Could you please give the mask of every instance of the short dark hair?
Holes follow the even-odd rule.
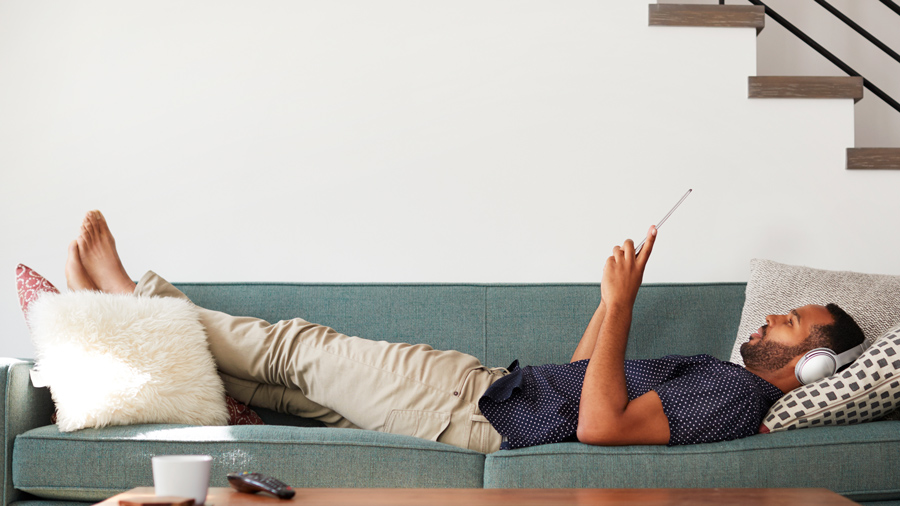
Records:
[[[863,331],[852,317],[836,304],[830,303],[825,306],[833,318],[835,323],[827,325],[816,325],[811,329],[809,341],[813,348],[822,347],[830,349],[836,354],[842,353],[862,343],[865,338]]]

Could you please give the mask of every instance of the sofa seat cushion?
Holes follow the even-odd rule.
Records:
[[[656,446],[596,447],[578,443],[564,443],[495,452],[486,457],[484,484],[485,488],[711,488],[824,487],[857,501],[899,499],[900,487],[896,471],[900,466],[900,422],[884,421],[850,426],[826,427],[759,435],[727,442],[670,447]]]
[[[207,454],[212,456],[211,486],[227,486],[227,472],[253,471],[271,475],[295,487],[356,487],[477,488],[483,485],[484,454],[439,443],[410,437],[364,430],[250,425],[209,427],[157,424],[109,427],[62,433],[53,425],[33,429],[16,437],[13,460],[13,483],[16,488],[41,498],[77,501],[98,501],[137,486],[153,486],[150,457],[167,454]]]

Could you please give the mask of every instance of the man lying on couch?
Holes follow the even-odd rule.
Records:
[[[247,382],[252,388],[228,393],[249,404],[322,420],[327,425],[408,434],[413,424],[416,435],[461,447],[487,452],[565,441],[580,441],[592,445],[689,444],[736,439],[756,434],[767,410],[780,396],[801,385],[793,369],[807,351],[824,346],[839,354],[862,343],[864,335],[852,318],[834,304],[802,306],[785,315],[771,315],[741,348],[745,368],[704,355],[690,357],[670,356],[652,360],[624,360],[635,299],[656,239],[656,228],[650,227],[644,247],[636,256],[632,240],[614,248],[605,265],[601,285],[601,300],[569,364],[519,368],[516,361],[509,369],[484,367],[476,357],[455,351],[436,351],[429,346],[379,342],[348,336],[298,318],[275,323],[198,308],[200,319],[207,332],[210,349],[221,372]],[[78,238],[70,244],[65,274],[70,290],[186,298],[185,294],[151,271],[135,285],[124,269],[105,219],[98,210],[87,213]]]

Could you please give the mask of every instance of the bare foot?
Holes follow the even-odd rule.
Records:
[[[118,293],[129,294],[133,293],[135,286],[126,272],[117,252],[114,239],[103,215],[97,210],[87,212],[81,228],[81,233],[77,239],[77,245],[82,265],[90,278],[99,290],[109,293]]]
[[[80,290],[97,290],[97,286],[93,282],[87,273],[81,261],[79,253],[77,241],[73,240],[70,244],[68,250],[68,257],[66,263],[65,272],[68,289],[73,291]]]

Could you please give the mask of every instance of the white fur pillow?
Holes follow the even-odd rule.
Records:
[[[45,293],[29,307],[28,317],[37,356],[35,367],[43,382],[49,386],[57,409],[57,423],[61,431],[68,432],[84,428],[145,423],[178,423],[202,425],[225,425],[228,420],[224,389],[208,346],[205,332],[196,311],[189,302],[177,298],[141,297],[82,291],[62,294]]]
[[[741,344],[748,341],[750,334],[765,323],[765,316],[772,314],[786,314],[792,309],[809,304],[819,304],[836,303],[855,319],[865,334],[867,346],[871,344],[900,320],[900,276],[867,274],[844,271],[830,271],[783,264],[768,260],[752,259],[750,265],[750,277],[746,289],[746,296],[737,337],[733,347],[731,362],[743,365],[740,349]]]

